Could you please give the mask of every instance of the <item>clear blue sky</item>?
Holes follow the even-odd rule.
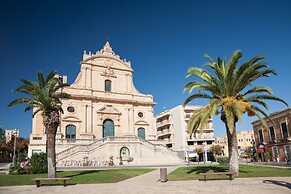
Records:
[[[200,66],[207,60],[202,56],[206,53],[213,57],[220,56],[227,59],[236,49],[241,49],[244,54],[242,62],[258,54],[264,54],[269,65],[278,72],[278,76],[273,76],[256,83],[271,87],[276,95],[291,103],[291,92],[290,88],[291,78],[291,64],[290,60],[291,46],[291,1],[276,0],[212,1],[207,0],[185,1],[109,1],[27,1],[0,1],[0,62],[1,66],[0,87],[0,126],[7,128],[20,128],[21,136],[28,137],[31,130],[31,113],[24,113],[23,106],[8,108],[7,104],[19,95],[10,92],[20,84],[19,78],[35,80],[36,72],[40,70],[46,73],[55,69],[61,74],[67,74],[71,84],[79,71],[83,50],[95,52],[101,48],[108,38],[114,51],[123,58],[131,60],[134,71],[134,84],[141,92],[153,95],[156,103],[155,114],[182,103],[189,94],[183,92],[183,85],[191,79],[185,79],[185,73],[190,66]],[[215,135],[220,135],[226,132],[219,118],[214,118]],[[251,122],[255,118],[244,118],[243,123],[237,125],[239,130],[251,128]],[[284,108],[283,104],[271,102],[269,113]],[[197,100],[197,104],[202,105],[207,102]]]

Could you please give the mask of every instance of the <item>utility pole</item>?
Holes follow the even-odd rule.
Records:
[[[13,166],[14,166],[16,162],[16,148],[17,134],[18,134],[17,129],[14,129],[13,134],[14,138],[14,142],[13,155],[13,164],[12,162]]]

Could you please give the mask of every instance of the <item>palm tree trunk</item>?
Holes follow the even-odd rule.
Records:
[[[236,129],[236,123],[238,120],[236,117],[232,119],[235,119],[230,123],[233,123],[233,126],[230,126],[233,128],[229,128],[227,122],[231,122],[229,121],[227,121],[226,117],[225,112],[222,112],[221,117],[221,119],[224,123],[226,127],[227,136],[228,142],[229,162],[229,171],[232,172],[237,173],[235,174],[239,175],[239,170],[238,151],[238,147]]]
[[[51,133],[47,133],[47,151],[48,173],[48,177],[51,178],[55,178],[56,176],[56,162],[55,145],[55,138],[56,134]]]
[[[228,143],[229,161],[229,171],[236,173],[238,176],[239,172],[239,168],[238,153],[238,149],[237,136],[235,127],[235,123],[234,126],[233,130],[228,129],[227,125],[226,124],[227,131]],[[232,133],[230,132],[231,130],[232,132]]]
[[[46,115],[43,115],[44,123],[46,129],[47,139],[47,152],[48,172],[48,177],[51,178],[55,178],[56,176],[56,163],[55,144],[55,140],[57,129],[60,123],[60,119],[58,110],[56,111],[52,111]]]

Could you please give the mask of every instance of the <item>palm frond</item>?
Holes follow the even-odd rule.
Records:
[[[190,96],[185,100],[183,105],[185,106],[187,104],[195,99],[212,99],[213,97],[209,95],[205,94],[194,94]]]
[[[45,82],[45,78],[44,80],[43,73],[40,71],[37,73],[39,86],[44,87],[46,83]]]
[[[54,78],[56,74],[57,74],[55,70],[54,70],[52,71],[48,74],[48,75],[45,80],[45,83],[47,83],[52,79]]]
[[[264,92],[269,94],[272,95],[272,93],[273,93],[271,88],[263,86],[255,86],[253,87],[245,92],[245,93],[242,94],[242,96],[246,96],[247,94],[256,93],[260,93]]]

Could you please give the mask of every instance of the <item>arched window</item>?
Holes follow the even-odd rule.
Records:
[[[66,128],[66,139],[75,140],[76,138],[76,126],[71,124],[69,125],[67,125]]]
[[[120,150],[120,157],[122,157],[122,159],[128,159],[126,158],[130,157],[130,152],[129,148],[125,147],[122,147]]]
[[[138,128],[138,137],[139,137],[143,139],[145,139],[145,129],[143,128]]]
[[[105,80],[105,91],[107,92],[111,92],[111,80]]]
[[[115,136],[114,123],[112,120],[108,119],[106,119],[103,123],[103,137],[111,137]]]

